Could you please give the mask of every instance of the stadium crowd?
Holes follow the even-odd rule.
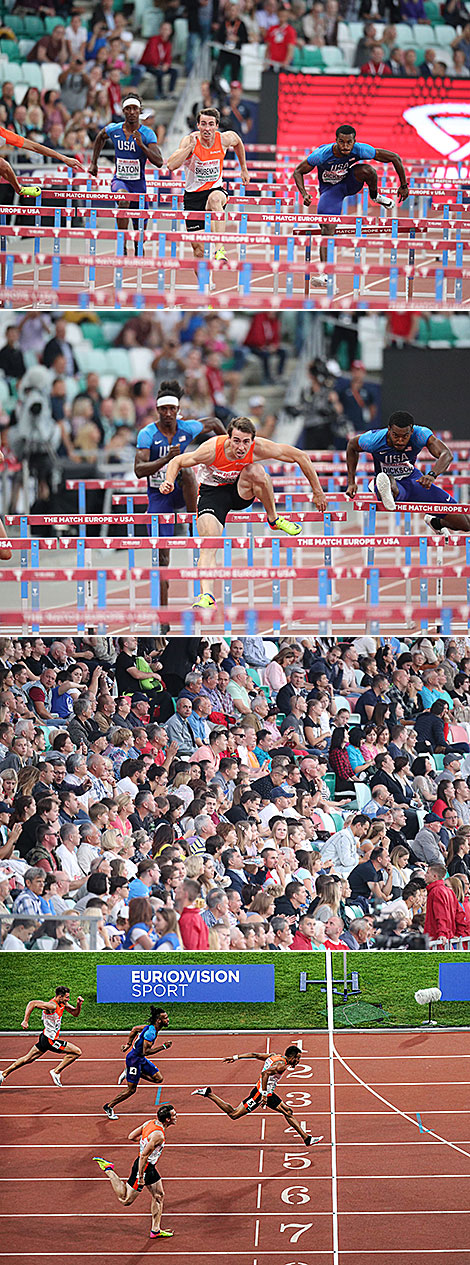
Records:
[[[384,640],[367,635],[351,640],[237,638],[140,639],[131,636],[0,640],[0,913],[4,951],[113,949],[162,950],[310,950],[381,947],[385,925],[395,944],[411,948],[414,935],[423,943],[470,937],[470,638]]]

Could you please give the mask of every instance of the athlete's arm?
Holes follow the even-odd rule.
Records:
[[[194,150],[197,139],[197,134],[193,133],[184,137],[177,148],[167,161],[167,168],[171,171],[176,170],[184,164]]]
[[[202,419],[199,419],[202,427],[200,434],[205,435],[213,434],[218,435],[226,434],[226,428],[222,422],[214,416]]]
[[[241,177],[244,184],[248,184],[250,179],[246,164],[246,154],[243,142],[239,135],[233,131],[227,131],[221,134],[222,143],[226,149],[233,149],[236,153],[240,163],[241,171]]]
[[[391,151],[383,149],[376,149],[375,156],[376,161],[383,162],[391,162],[400,180],[400,186],[398,191],[399,201],[402,202],[409,196],[409,189],[405,169],[402,161],[399,155]]]
[[[150,161],[155,167],[160,168],[163,166],[163,158],[159,147],[156,142],[145,142],[137,130],[133,135],[133,138],[138,148],[141,149],[148,161]]]
[[[306,190],[303,177],[307,174],[312,173],[313,168],[305,158],[295,167],[293,175],[295,184],[303,199],[304,205],[309,206],[312,200],[311,196]]]
[[[142,1130],[142,1126],[139,1126],[133,1130],[128,1136],[128,1140],[134,1141],[138,1139],[141,1135]]]
[[[164,1042],[162,1046],[153,1047],[151,1042],[144,1042],[144,1050],[145,1054],[156,1054],[159,1052],[169,1049],[172,1045],[172,1041],[167,1041],[169,1042]]]
[[[351,499],[357,494],[358,488],[356,480],[356,472],[361,449],[359,447],[359,436],[354,436],[348,442],[346,453],[348,483],[347,490],[347,496]]]
[[[44,156],[62,160],[68,166],[77,171],[83,172],[85,169],[82,163],[77,159],[62,155],[59,151],[53,150],[39,143],[29,139],[25,139],[23,148],[32,152],[40,154]]]
[[[200,464],[210,465],[215,458],[216,448],[216,439],[210,439],[204,443],[194,452],[186,452],[173,459],[168,466],[166,480],[160,485],[160,491],[167,494],[173,491],[175,480],[181,468],[190,468]]]
[[[124,1052],[130,1049],[135,1038],[138,1034],[142,1032],[147,1025],[142,1025],[140,1026],[135,1026],[131,1031],[128,1038],[127,1043],[121,1046],[122,1051]]]
[[[22,1028],[27,1028],[32,1011],[36,1008],[46,1011],[49,1013],[54,1013],[55,1009],[55,1000],[46,1001],[46,1002],[36,999],[37,1000],[32,1000],[27,1004],[24,1017],[21,1023]]]
[[[255,1059],[264,1062],[267,1057],[266,1053],[250,1052],[252,1053],[244,1053],[237,1055],[231,1056],[224,1059],[224,1062],[228,1063],[232,1063],[235,1061],[251,1059]]]
[[[255,439],[254,454],[254,459],[266,460],[270,458],[283,461],[289,464],[297,464],[305,475],[312,489],[315,504],[323,513],[327,508],[327,501],[315,470],[307,454],[290,445],[276,443],[270,440]]]
[[[178,444],[169,448],[166,454],[163,457],[150,461],[150,449],[137,449],[134,464],[134,472],[138,478],[149,476],[155,473],[169,463],[169,461],[178,456],[180,452],[180,445]]]
[[[108,138],[108,135],[105,128],[103,128],[98,133],[95,139],[93,147],[92,158],[89,168],[89,174],[93,175],[97,175],[98,167],[98,160],[102,149]]]
[[[76,1017],[80,1014],[84,999],[84,998],[78,995],[76,1005],[73,1007],[68,1003],[65,1004],[65,1008],[68,1013]]]
[[[418,481],[425,487],[430,487],[436,478],[447,471],[452,463],[452,454],[449,448],[438,438],[433,435],[429,437],[426,445],[432,456],[437,458],[432,470],[428,473],[422,475]]]
[[[155,1131],[149,1136],[145,1145],[139,1157],[138,1173],[137,1178],[139,1186],[143,1184],[143,1179],[144,1171],[148,1158],[158,1143],[161,1139],[161,1136],[159,1132]]]

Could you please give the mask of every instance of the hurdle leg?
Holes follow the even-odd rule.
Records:
[[[201,537],[201,546],[199,555],[198,566],[200,570],[207,569],[216,567],[217,559],[217,548],[204,548],[203,543],[204,537],[209,537],[220,536],[222,545],[223,528],[222,525],[214,516],[209,513],[204,513],[198,519],[197,524],[199,536]],[[200,583],[201,593],[211,592],[210,585],[211,581],[201,579]]]

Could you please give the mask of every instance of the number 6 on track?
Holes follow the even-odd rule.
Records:
[[[291,1186],[284,1189],[281,1194],[281,1200],[288,1204],[304,1204],[310,1201],[310,1195],[307,1187],[301,1186]]]
[[[281,1234],[285,1230],[292,1229],[296,1231],[290,1238],[290,1243],[297,1243],[301,1235],[313,1227],[313,1223],[309,1223],[305,1225],[302,1225],[298,1223],[281,1223],[280,1230]]]

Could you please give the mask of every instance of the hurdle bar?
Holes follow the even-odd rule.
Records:
[[[285,626],[287,630],[308,631],[314,630],[320,635],[333,635],[340,624],[344,631],[367,631],[374,635],[389,635],[396,632],[397,627],[417,630],[424,613],[427,625],[445,635],[468,628],[468,608],[466,604],[449,607],[417,607],[406,604],[399,607],[381,606],[379,618],[376,609],[351,602],[333,613],[330,606],[315,609],[315,622],[312,624],[312,607],[284,606],[259,610],[237,606],[229,607],[227,613],[231,627],[234,622],[238,632],[253,636],[260,632],[273,632]],[[103,633],[127,630],[131,627],[159,633],[161,624],[167,624],[170,613],[174,621],[173,635],[192,635],[207,627],[223,632],[223,626],[218,621],[217,612],[200,610],[127,606],[103,609],[95,607],[86,610],[76,607],[40,610],[25,609],[12,611],[0,610],[0,626],[15,632],[39,633],[53,627],[57,633],[70,630]]]

